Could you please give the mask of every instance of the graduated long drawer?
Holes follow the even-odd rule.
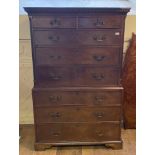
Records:
[[[39,86],[52,86],[50,87],[59,86],[116,86],[120,84],[120,71],[118,68],[102,67],[92,67],[80,66],[82,67],[77,66],[65,67],[59,66],[61,67],[37,67],[36,74],[35,84],[36,84]]]
[[[70,105],[75,106],[73,105],[94,106],[120,106],[122,103],[122,87],[114,88],[104,87],[103,89],[99,88],[84,88],[86,87],[78,88],[70,88],[66,87],[68,88],[34,88],[32,92],[34,107],[44,107],[57,106]]]
[[[35,115],[35,119],[36,123],[41,124],[39,123],[43,123],[62,122],[87,122],[106,121],[120,121],[121,115],[120,116],[121,110],[120,106],[110,107],[96,107],[72,106],[62,107],[64,106],[59,106],[55,107],[51,106],[52,107],[39,107],[34,109]]]
[[[69,143],[73,142],[77,144],[82,144],[82,142],[89,143],[93,144],[93,142],[99,143],[109,141],[107,142],[114,141],[120,141],[120,134],[121,130],[120,127],[120,123],[118,122],[113,123],[109,122],[104,122],[100,123],[56,123],[44,124],[36,125],[36,141],[39,142],[53,143],[54,144]]]
[[[88,65],[92,64],[96,65],[113,66],[119,66],[121,62],[120,63],[120,59],[121,49],[116,47],[88,47],[82,48],[80,47],[74,48],[54,47],[47,47],[43,48],[36,48],[35,53],[36,66],[44,66],[63,65],[82,64],[88,64]]]

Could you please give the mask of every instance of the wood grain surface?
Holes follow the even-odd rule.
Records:
[[[63,147],[52,147],[52,148],[45,151],[34,151],[34,131],[33,126],[21,126],[20,134],[21,136],[19,147],[19,155],[136,155],[136,130],[122,130],[122,136],[124,144],[123,145],[123,149],[121,150],[116,150],[106,149],[102,146],[87,146]]]
[[[20,124],[29,124],[33,123],[33,116],[32,103],[31,90],[33,86],[32,66],[31,49],[31,43],[30,36],[29,23],[28,16],[26,15],[20,15],[19,18],[19,44],[20,48],[19,50],[20,54],[19,55],[20,61],[20,65],[19,69],[20,73],[20,114]],[[136,16],[127,16],[125,24],[125,34],[124,51],[126,51],[129,42],[128,41],[131,37],[132,32],[136,32]],[[25,82],[28,81],[30,82]]]
[[[38,87],[42,88],[46,87],[50,88],[59,87],[76,87],[94,87],[98,88],[108,86],[112,86],[116,87],[120,86],[120,77],[122,57],[123,53],[124,33],[124,28],[125,18],[130,9],[131,8],[107,8],[67,8],[69,9],[61,8],[24,8],[29,15],[31,36],[33,66],[34,84],[34,88]],[[75,145],[86,145],[103,144],[106,148],[122,149],[121,131],[120,124],[122,112],[121,107],[102,107],[98,106],[91,108],[86,106],[89,106],[89,102],[87,101],[85,107],[75,106],[72,105],[64,107],[60,105],[56,107],[51,106],[47,108],[40,107],[36,108],[34,105],[35,138],[35,150],[44,150],[54,146]],[[105,47],[106,46],[113,47],[117,46],[120,50],[118,55],[115,55],[119,61],[119,66],[109,67],[103,67],[94,63],[90,66],[84,65],[80,63],[74,65],[70,65],[66,67],[62,65],[54,66],[52,62],[47,66],[37,66],[36,59],[37,47],[43,47],[47,48],[52,46],[65,48],[68,47],[79,47],[81,50],[83,46],[90,46],[94,47],[99,46]],[[61,25],[65,27],[69,17],[76,17],[73,23],[76,28],[71,29],[64,28],[62,29],[46,29],[44,25],[41,24],[39,28],[33,27],[33,20],[37,17],[36,23],[39,19],[39,23],[45,23],[42,19],[46,19],[53,16],[58,16],[53,19],[48,20],[47,25],[48,23],[53,27],[58,27]],[[84,20],[80,22],[81,16],[87,18],[91,22],[85,23]],[[103,59],[102,57],[94,56],[99,61]],[[57,19],[63,15],[67,19]],[[84,29],[79,28],[79,24],[83,24]],[[98,18],[103,15],[104,15],[106,20]],[[88,50],[88,54],[84,53],[85,56],[90,55]],[[61,57],[63,55],[59,55],[56,59]],[[93,29],[88,29],[93,25]],[[49,56],[53,59],[53,54]],[[44,57],[44,61],[46,61],[47,57]],[[68,27],[72,27],[71,23]],[[108,29],[104,29],[103,25]],[[44,50],[43,51],[43,55],[45,55]],[[111,53],[109,57],[112,57]],[[103,121],[103,123],[97,123]]]

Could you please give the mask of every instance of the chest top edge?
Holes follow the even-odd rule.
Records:
[[[51,8],[47,7],[24,7],[24,9],[28,14],[29,15],[46,15],[56,13],[60,14],[65,13],[73,13],[77,14],[86,13],[98,13],[111,14],[115,15],[117,14],[122,15],[126,15],[130,10],[130,8],[108,8],[100,7],[102,8],[97,7],[91,8],[77,8],[79,7],[73,8],[63,8],[49,7]]]

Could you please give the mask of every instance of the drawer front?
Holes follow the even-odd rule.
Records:
[[[78,30],[80,31],[73,30],[69,29],[71,30],[64,30],[38,31],[34,31],[34,43],[37,45],[55,45],[53,46],[59,45],[68,46],[68,45],[72,46],[79,45],[121,45],[121,31],[116,29],[117,30]]]
[[[107,66],[108,65],[119,66],[120,62],[120,48],[105,47],[105,48],[100,47],[84,48],[65,48],[57,47],[53,47],[51,48],[36,48],[36,64],[40,66],[45,65],[50,66],[54,65],[77,64],[88,64],[103,65]]]
[[[122,99],[122,90],[104,91],[100,90],[96,91],[85,91],[77,90],[67,91],[55,90],[57,89],[51,90],[48,89],[44,90],[39,90],[33,89],[33,98],[34,106],[43,106],[62,105],[76,105],[99,106],[104,106],[121,105]]]
[[[120,140],[120,124],[118,123],[109,123],[103,122],[105,123],[54,123],[48,124],[36,125],[36,138],[37,142],[51,142],[55,143],[64,142],[73,142],[71,141],[78,142],[96,142],[111,141],[115,141]]]
[[[119,30],[90,30],[88,31],[79,31],[77,35],[78,40],[77,38],[79,44],[84,45],[121,45],[121,31]]]
[[[32,27],[35,28],[75,28],[76,26],[76,17],[58,16],[36,16],[32,18]]]
[[[117,16],[111,15],[113,16],[107,15],[101,15],[103,16],[99,16],[95,17],[94,16],[86,17],[79,17],[78,24],[79,28],[93,28],[97,29],[102,28],[121,28],[121,16]]]
[[[32,32],[34,33],[34,43],[37,45],[55,45],[53,46],[59,45],[57,46],[64,45],[68,45],[68,43],[74,43],[75,45],[76,41],[76,35],[74,30],[53,30],[49,31],[45,30],[46,31],[36,31]]]
[[[103,67],[38,67],[37,70],[37,76],[36,83],[38,84],[52,86],[102,86],[100,85],[109,86],[118,85],[119,83],[119,71],[117,68]]]
[[[104,15],[100,16],[92,16],[78,17],[78,27],[81,28],[93,28],[97,29],[104,28],[121,28],[122,23],[121,22],[121,16],[113,16],[107,15]],[[33,17],[31,21],[32,21],[32,27],[35,28],[76,28],[76,21],[77,21],[76,17],[66,16],[36,16],[34,17]]]
[[[58,67],[37,67],[36,82],[36,84],[40,84],[47,85],[51,87],[55,86],[59,86],[63,85],[67,86],[72,85],[72,82],[75,78],[75,74],[73,69],[72,68]]]
[[[117,106],[118,107],[92,107],[70,106],[64,107],[60,106],[58,107],[45,107],[35,108],[35,119],[36,123],[43,123],[62,122],[88,122],[105,121],[120,121],[120,118],[121,108]]]

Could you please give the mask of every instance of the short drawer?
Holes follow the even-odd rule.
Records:
[[[101,16],[95,16],[81,17],[77,18],[79,19],[78,22],[78,27],[81,28],[93,28],[97,29],[102,28],[120,28],[122,24],[122,17],[118,15],[103,15]]]
[[[48,85],[49,86],[102,86],[111,86],[118,85],[120,81],[119,79],[120,73],[119,69],[118,68],[108,67],[37,67],[37,69],[36,84],[37,84],[41,86],[43,84],[44,86]]]
[[[37,67],[36,71],[37,69],[36,75],[35,84],[39,85],[38,86],[43,84],[44,85],[46,86],[47,84],[49,87],[54,86],[59,86],[63,85],[68,86],[72,85],[72,81],[75,80],[75,74],[73,68],[57,67]]]
[[[120,124],[118,123],[102,122],[104,123],[58,123],[44,124],[36,125],[36,141],[39,142],[55,143],[68,142],[97,142],[112,141],[116,141],[120,140],[120,132],[121,132],[120,128]]]
[[[35,45],[54,46],[59,45],[57,46],[64,45],[62,46],[67,46],[69,45],[74,47],[76,45],[121,45],[121,43],[122,33],[120,29],[102,30],[77,30],[63,30],[59,29],[61,30],[41,31],[33,31],[34,35],[34,41]]]
[[[32,23],[32,27],[35,28],[75,28],[76,26],[76,17],[62,16],[34,16],[31,21]]]
[[[122,89],[114,89],[100,90],[101,89],[94,90],[89,89],[91,90],[84,89],[86,90],[76,89],[53,89],[47,88],[41,89],[43,88],[37,89],[39,88],[34,88],[32,92],[33,98],[33,102],[35,107],[40,107],[66,105],[78,105],[97,106],[110,106],[121,105],[122,101]]]
[[[61,30],[46,30],[42,31],[36,30],[33,31],[34,36],[33,37],[35,38],[33,38],[35,45],[39,45],[41,46],[43,45],[46,46],[44,45],[48,46],[46,45],[50,46],[48,45],[54,46],[59,45],[57,46],[64,45],[68,45],[69,42],[70,43],[74,43],[75,45],[76,41],[76,34],[74,30],[63,30],[59,29]],[[70,45],[72,44],[69,44]]]
[[[119,45],[121,45],[121,37],[122,35],[121,30],[116,30],[112,29],[110,30],[96,30],[80,31],[78,32],[77,36],[78,40],[77,38],[79,44],[82,45],[116,45],[114,46]]]
[[[115,66],[119,66],[120,62],[120,52],[121,52],[120,48],[114,47],[107,47],[101,48],[103,47],[80,48],[68,48],[54,47],[51,47],[47,48],[36,48],[36,64],[40,66],[49,66],[58,65],[83,64],[88,64],[103,65],[108,66],[112,65]]]
[[[93,107],[69,106],[65,107],[59,106],[55,107],[51,106],[53,107],[39,107],[34,109],[35,113],[35,122],[38,123],[43,123],[62,122],[88,122],[105,121],[120,121],[121,108],[119,106],[115,107]]]

